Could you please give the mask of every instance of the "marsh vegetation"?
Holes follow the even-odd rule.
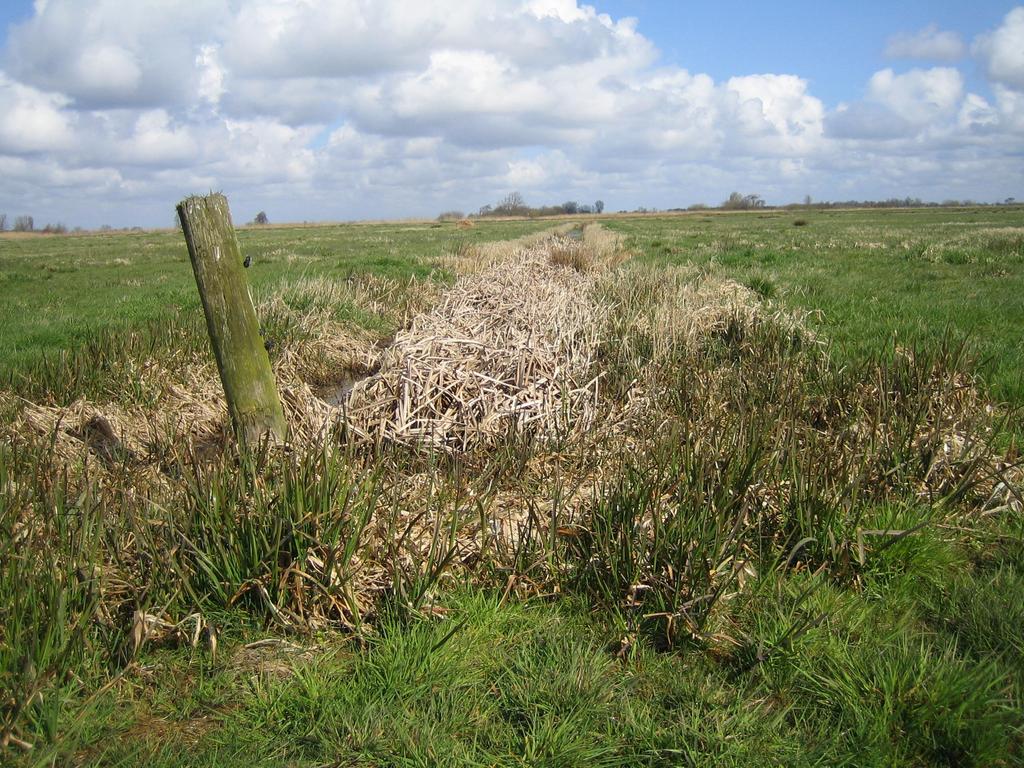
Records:
[[[1024,272],[1024,213],[1008,210],[802,213],[803,225],[778,212],[608,219],[571,238],[549,221],[243,229],[261,320],[277,344],[272,357],[292,431],[289,443],[240,453],[231,437],[184,251],[176,233],[0,241],[0,280],[15,301],[0,327],[5,383],[0,399],[0,723],[6,759],[19,764],[692,765],[1007,765],[1021,762],[1024,693],[1024,537],[1019,456]]]

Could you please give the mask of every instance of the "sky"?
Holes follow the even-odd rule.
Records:
[[[760,195],[770,203],[903,197],[995,201],[1024,197],[1024,5],[983,0],[740,3],[664,0],[221,0],[0,0],[0,213],[71,226],[171,226],[174,204],[189,194],[224,191],[238,223],[264,210],[272,222],[431,217],[448,210],[473,211],[516,190],[532,205],[602,199],[608,211],[718,204],[733,191]]]

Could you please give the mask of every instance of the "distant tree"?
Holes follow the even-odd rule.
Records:
[[[7,226],[7,214],[3,213],[0,213],[0,232],[5,231]]]
[[[745,196],[738,192],[733,192],[726,201],[722,203],[721,208],[728,210],[747,210],[761,208],[765,208],[765,202],[759,195],[753,194]]]
[[[579,209],[579,203],[575,201],[566,201],[560,206],[565,214],[574,214],[578,213]]]
[[[1017,200],[1013,197],[1007,197],[1004,202],[1005,205],[1013,205],[1016,201]]]
[[[581,214],[590,214],[593,212],[593,208],[589,205],[585,204],[579,207],[578,212]]]
[[[26,215],[15,217],[14,226],[14,231],[23,232],[30,232],[34,230],[34,221],[32,216]]]
[[[478,210],[478,215],[482,217],[492,215],[494,208],[490,205],[484,205]]]
[[[720,205],[724,209],[729,209],[734,210],[741,209],[743,205],[743,195],[738,192],[732,192],[728,198]]]
[[[803,203],[805,207],[810,207],[812,204],[812,199],[811,195],[807,194],[804,198]]]
[[[269,220],[266,213],[264,211],[260,211],[254,218],[253,223],[257,225],[265,225],[269,223]]]
[[[55,224],[47,223],[41,232],[48,234],[67,234],[67,226],[59,222]]]
[[[526,212],[527,207],[522,194],[517,191],[507,194],[494,209],[497,213],[509,215]]]
[[[448,221],[458,221],[466,218],[464,212],[457,210],[451,210],[440,213],[436,220],[441,222]]]
[[[605,207],[605,204],[603,200],[597,200],[594,204],[594,211],[598,214],[602,214]]]

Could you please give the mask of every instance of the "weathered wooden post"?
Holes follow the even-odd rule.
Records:
[[[243,444],[254,445],[266,436],[282,441],[285,437],[286,423],[271,366],[245,276],[242,257],[231,219],[227,199],[221,193],[204,196],[192,196],[180,202],[177,209],[204,309],[209,334],[236,434]]]

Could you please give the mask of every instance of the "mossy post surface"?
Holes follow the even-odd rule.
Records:
[[[286,424],[273,373],[245,276],[242,257],[225,196],[220,193],[206,196],[192,196],[178,204],[177,209],[188,248],[230,414],[238,438],[245,444],[253,445],[268,435],[277,440],[284,440]]]

